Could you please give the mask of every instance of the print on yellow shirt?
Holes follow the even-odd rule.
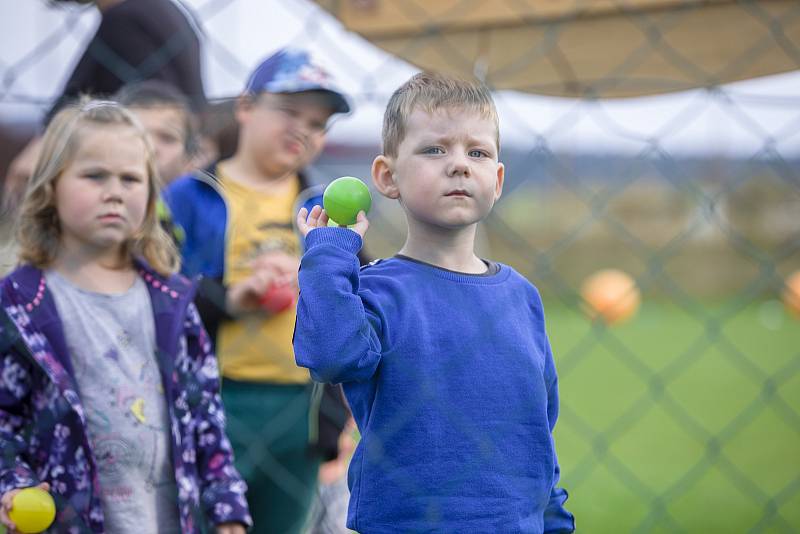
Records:
[[[299,191],[299,182],[296,178],[291,188],[279,195],[268,194],[248,188],[219,174],[226,197],[228,213],[225,260],[225,284],[229,286],[251,275],[250,263],[260,255],[280,250],[300,258],[300,243],[292,224],[294,203]],[[307,369],[296,367],[292,345],[292,339],[296,310],[294,306],[270,317],[257,314],[222,323],[218,333],[217,350],[223,376],[238,380],[295,384],[308,382],[310,378]]]

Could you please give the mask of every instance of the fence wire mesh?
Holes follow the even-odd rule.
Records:
[[[576,515],[579,532],[799,532],[800,523],[800,310],[789,310],[787,279],[800,268],[800,88],[796,76],[780,91],[760,91],[756,85],[723,85],[739,72],[752,72],[773,53],[800,70],[800,5],[795,2],[667,2],[655,13],[636,10],[640,2],[618,1],[618,16],[637,31],[619,62],[577,87],[564,62],[553,69],[562,79],[523,86],[532,93],[576,93],[563,98],[497,91],[507,179],[503,196],[478,233],[481,255],[513,266],[541,289],[560,382],[561,412],[555,435],[564,486],[571,494],[566,507]],[[313,179],[321,184],[343,174],[369,179],[370,163],[379,150],[379,114],[391,91],[413,71],[399,60],[371,52],[360,57],[354,41],[330,14],[310,3],[294,1],[198,0],[188,3],[200,27],[207,89],[212,103],[225,109],[259,58],[282,45],[316,48],[351,94],[355,110],[373,110],[373,119],[343,118],[332,126],[327,149],[311,169]],[[54,19],[52,5],[41,25],[34,17],[24,22],[37,37],[29,48],[0,52],[0,109],[9,116],[22,109],[42,114],[56,96],[62,73],[42,86],[42,65],[53,65],[52,51],[65,46],[80,47],[91,33],[87,10],[59,10]],[[768,29],[762,37],[719,64],[690,54],[692,43],[679,40],[699,8],[722,4],[738,12],[740,22]],[[641,295],[641,304],[629,320],[614,325],[589,318],[582,283],[591,274],[610,267],[631,274]],[[517,37],[516,47],[504,49],[506,75],[548,61],[597,3],[575,1],[569,16],[554,19],[534,38]],[[504,72],[485,62],[477,66],[470,51],[440,35],[442,26],[426,24],[397,53],[407,58],[441,55],[449,66],[464,63],[491,83]],[[405,225],[400,207],[376,194],[365,248],[372,257],[390,257],[404,243]],[[319,532],[341,531],[341,500],[329,496],[347,492],[326,488],[313,513],[337,526],[316,526]],[[691,93],[634,99],[603,99],[602,92],[616,88],[650,93],[695,88]],[[247,428],[247,422],[229,421],[253,433],[248,457],[265,455],[270,429]],[[463,421],[456,412],[448,416],[469,435],[492,440],[481,421]],[[486,8],[479,2],[464,0],[442,3],[444,14]],[[294,492],[292,476],[278,469],[262,473]],[[265,21],[246,15],[255,9],[281,23],[262,33],[255,29]],[[655,55],[661,59],[663,78],[637,69]],[[402,13],[431,10],[422,0],[395,2]],[[504,9],[520,4],[545,6],[554,2],[496,2]],[[406,419],[415,415],[420,399],[407,399]],[[588,45],[604,54],[603,40]],[[0,4],[10,18],[15,6]],[[411,491],[424,494],[425,488],[410,484]],[[64,74],[70,64],[59,58]],[[723,49],[740,43],[720,42]]]

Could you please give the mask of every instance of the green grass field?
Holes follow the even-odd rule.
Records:
[[[743,308],[733,303],[691,308],[690,312],[671,304],[648,301],[628,323],[609,329],[591,323],[574,308],[551,298],[545,302],[549,330],[559,372],[562,413],[555,433],[562,471],[562,484],[570,493],[568,508],[577,516],[578,532],[592,534],[640,532],[645,533],[783,533],[800,531],[800,321],[789,317],[775,300],[751,304]]]
[[[673,304],[648,301],[630,322],[610,329],[592,324],[574,308],[549,298],[545,303],[549,330],[560,378],[561,414],[555,434],[562,471],[562,484],[570,493],[569,508],[576,516],[579,531],[592,534],[634,532],[695,533],[800,532],[800,322],[786,314],[779,302],[770,301],[740,306],[733,302],[684,310]]]

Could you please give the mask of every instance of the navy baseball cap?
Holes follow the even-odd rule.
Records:
[[[345,96],[335,85],[330,74],[320,66],[313,62],[308,52],[304,50],[292,48],[283,48],[261,62],[249,77],[245,91],[251,94],[258,94],[262,92],[275,93],[295,93],[311,91],[319,91],[329,94],[334,113],[348,113],[351,108]]]

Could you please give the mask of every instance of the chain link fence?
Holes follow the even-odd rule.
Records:
[[[501,91],[497,93],[507,177],[503,197],[478,234],[481,255],[513,266],[542,290],[561,389],[561,413],[555,434],[564,487],[571,493],[566,507],[576,515],[579,533],[646,532],[800,532],[800,323],[781,299],[787,278],[800,267],[800,84],[796,71],[763,80],[721,85],[726,73],[754,69],[773,48],[800,70],[800,4],[786,2],[776,12],[755,1],[697,3],[723,4],[768,30],[765,37],[718,66],[686,53],[692,43],[669,43],[692,18],[692,2],[674,2],[671,11],[641,15],[633,2],[617,1],[621,16],[641,32],[622,59],[567,98]],[[381,53],[345,30],[329,13],[310,3],[295,1],[197,0],[189,3],[202,29],[207,91],[212,102],[230,102],[259,58],[287,43],[314,49],[351,94],[357,113],[332,125],[327,149],[310,173],[319,184],[345,174],[368,179],[371,160],[379,151],[380,113],[392,90],[414,70],[400,59]],[[61,78],[42,86],[43,64],[53,64],[52,50],[69,45],[77,49],[91,33],[87,10],[50,11],[41,26],[31,19],[37,40],[27,50],[0,53],[0,108],[7,118],[24,109],[40,114],[52,101]],[[588,318],[581,286],[586,276],[609,267],[631,274],[641,294],[641,306],[627,322],[610,325]],[[576,1],[572,16],[555,20],[537,39],[506,50],[507,63],[522,71],[570,38],[573,26],[582,24],[593,3]],[[366,247],[372,257],[391,256],[404,243],[405,225],[400,207],[375,195]],[[451,64],[474,63],[463,48],[434,40],[438,28],[424,25],[402,56],[439,54]],[[681,83],[637,75],[636,65],[655,53],[683,74]],[[638,87],[642,94],[697,87],[685,93],[612,99],[600,98],[606,87]],[[448,1],[449,11],[481,9],[480,1]],[[402,11],[422,10],[423,1],[397,2]],[[491,64],[474,69],[492,85]],[[480,435],[485,429],[477,420],[468,431]],[[548,81],[538,93],[558,93]],[[263,446],[254,438],[254,455]]]

